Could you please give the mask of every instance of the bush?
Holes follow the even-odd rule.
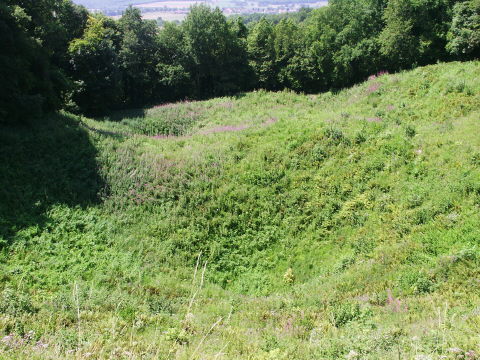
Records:
[[[371,316],[371,310],[367,309],[362,309],[358,303],[350,303],[346,302],[338,304],[332,306],[331,315],[331,323],[336,327],[341,327],[352,321],[362,320],[367,318]]]
[[[432,278],[423,272],[419,271],[409,271],[402,274],[398,280],[398,284],[401,289],[409,293],[416,294],[416,295],[429,293],[435,290],[436,285]]]
[[[7,287],[2,292],[0,296],[0,313],[1,313],[15,317],[19,317],[23,314],[33,314],[36,310],[31,301],[29,295],[20,291],[16,291],[11,288]]]

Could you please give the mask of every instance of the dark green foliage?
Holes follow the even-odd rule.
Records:
[[[418,58],[418,43],[421,39],[417,39],[413,33],[413,16],[415,11],[411,1],[393,0],[388,2],[384,17],[386,25],[380,36],[381,49],[383,54],[389,58],[393,65],[399,68],[405,67],[412,63],[412,59],[415,63]]]
[[[158,48],[157,55],[158,63],[156,67],[157,74],[159,81],[158,85],[162,100],[171,101],[184,98],[191,95],[192,91],[191,74],[187,71],[190,62],[186,44],[186,37],[184,29],[180,26],[174,23],[166,22],[158,35]]]
[[[247,42],[250,64],[256,76],[256,83],[258,87],[272,90],[278,87],[276,76],[277,72],[275,61],[275,38],[274,25],[263,17],[250,31]]]
[[[121,69],[125,103],[130,106],[136,106],[151,102],[154,98],[155,86],[157,82],[155,71],[155,66],[157,62],[156,57],[158,27],[154,21],[146,21],[142,19],[140,11],[137,9],[129,7],[120,19],[118,25],[122,35],[118,56]]]
[[[242,34],[229,23],[219,9],[212,10],[204,5],[197,5],[192,7],[189,14],[182,25],[185,35],[186,46],[189,59],[187,67],[193,83],[193,95],[198,98],[202,98],[236,93],[247,88],[248,84],[248,73],[247,58],[243,43],[238,36]]]
[[[4,22],[1,41],[6,41],[2,46],[2,65],[0,71],[5,72],[1,84],[9,84],[10,88],[3,88],[5,94],[0,98],[7,98],[6,105],[0,107],[7,113],[6,117],[9,122],[24,122],[38,116],[42,110],[47,111],[59,109],[64,103],[66,93],[70,87],[71,83],[67,76],[69,72],[68,54],[67,50],[69,42],[76,37],[82,35],[86,22],[88,14],[85,9],[74,4],[69,0],[41,0],[35,1],[13,0],[7,0],[6,5],[2,3],[2,18]],[[14,20],[12,24],[12,15]]]
[[[75,86],[71,97],[75,104],[84,112],[88,114],[100,114],[117,107],[122,99],[122,90],[120,62],[118,51],[120,44],[120,36],[117,24],[101,15],[96,17],[90,17],[83,36],[71,42],[69,48],[70,61],[72,68],[72,75],[75,79]]]
[[[332,1],[332,8],[328,7],[322,20],[327,22],[326,41],[327,51],[332,52],[331,63],[330,87],[343,87],[362,80],[382,69],[382,58],[379,53],[379,48],[376,37],[383,25],[381,19],[384,8],[384,0],[369,0],[354,2],[342,0]],[[317,31],[323,32],[320,26]]]
[[[0,83],[0,123],[10,123],[25,122],[34,117],[39,117],[44,110],[50,110],[59,102],[53,87],[52,70],[48,60],[48,53],[27,33],[26,28],[30,20],[29,16],[19,7],[8,6],[2,2],[0,6]]]
[[[476,0],[471,1],[457,2],[453,9],[453,17],[451,27],[448,36],[449,41],[447,45],[447,49],[449,52],[462,58],[478,58],[480,55],[480,1]]]
[[[57,115],[39,124],[33,124],[28,128],[2,127],[0,134],[0,141],[2,145],[0,152],[0,161],[2,168],[0,175],[0,236],[9,241],[13,239],[11,235],[18,229],[33,223],[43,224],[45,211],[53,204],[63,204],[84,206],[97,201],[103,189],[102,182],[98,174],[96,158],[96,150],[87,135],[85,129],[79,128],[78,121],[69,116]],[[24,134],[20,139],[16,134],[20,131]]]
[[[393,70],[411,67],[448,59],[448,55],[445,48],[446,44],[446,37],[451,16],[452,0],[425,0],[419,1],[389,0],[383,16],[385,21],[385,26],[379,38],[381,45],[382,54],[386,56],[388,63],[388,68]]]
[[[315,92],[346,87],[384,71],[395,71],[452,59],[471,59],[479,56],[479,0],[464,1],[442,0],[359,0],[331,0],[328,6],[314,10],[302,9],[298,13],[272,17],[248,17],[246,26],[241,18],[227,19],[220,10],[201,5],[193,6],[182,25],[165,22],[160,29],[155,22],[142,19],[140,10],[129,7],[118,21],[91,14],[67,0],[41,0],[37,1],[9,0],[1,9],[2,49],[0,75],[5,86],[0,90],[0,120],[14,122],[34,117],[44,110],[54,110],[61,107],[88,114],[104,114],[111,110],[193,98],[199,99],[237,93],[254,88],[277,90],[287,88],[303,92]],[[379,88],[370,92],[378,95]]]

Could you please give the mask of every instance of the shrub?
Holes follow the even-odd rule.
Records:
[[[419,271],[407,271],[402,274],[399,279],[398,282],[399,287],[403,290],[415,294],[426,294],[431,292],[435,290],[435,283],[432,278],[423,272]]]
[[[411,138],[415,136],[416,135],[416,131],[414,127],[410,125],[407,125],[405,129],[405,132],[406,136]]]
[[[314,162],[320,163],[321,162],[325,160],[328,156],[328,154],[324,146],[320,144],[317,144],[312,150],[311,154]]]
[[[346,139],[343,133],[340,129],[334,128],[327,128],[324,132],[324,136],[334,145],[338,145],[343,142],[348,143],[348,139]]]
[[[371,310],[367,309],[362,309],[358,303],[354,303],[344,302],[332,306],[331,315],[331,323],[336,327],[341,327],[345,325],[350,322],[365,319],[371,316]]]
[[[6,314],[15,317],[17,317],[23,314],[33,314],[36,310],[31,301],[29,295],[20,291],[16,291],[11,288],[7,287],[2,292],[0,296],[0,313]]]

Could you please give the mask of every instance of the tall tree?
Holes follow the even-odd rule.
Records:
[[[381,65],[380,47],[377,38],[382,28],[382,15],[385,4],[384,0],[361,0],[354,2],[347,0],[332,0],[328,6],[314,11],[304,26],[305,44],[303,48],[304,58],[295,61],[305,68],[311,70],[301,72],[305,90],[316,91],[326,90],[332,88],[341,88],[362,80],[372,73],[378,71]]]
[[[273,24],[265,18],[262,18],[251,30],[248,36],[248,55],[251,67],[252,67],[256,77],[256,82],[258,87],[271,90],[278,89],[279,86],[277,78],[277,73],[275,47],[275,31]]]
[[[119,27],[122,33],[122,40],[119,53],[120,63],[123,73],[124,92],[126,103],[134,106],[138,106],[151,101],[154,99],[155,89],[157,82],[156,67],[157,61],[156,57],[158,45],[157,38],[158,32],[158,28],[155,21],[143,20],[139,10],[130,6],[119,20]]]
[[[20,6],[8,6],[2,2],[0,9],[0,77],[0,122],[11,123],[25,122],[40,115],[44,111],[54,110],[59,104],[59,95],[55,90],[55,86],[52,74],[57,71],[50,66],[49,56],[46,50],[39,45],[38,41],[29,34],[28,27],[32,20]]]
[[[453,18],[450,30],[448,34],[449,41],[447,45],[447,49],[450,53],[455,55],[462,59],[480,58],[480,0],[469,1],[456,3],[453,9]]]
[[[22,9],[28,18],[24,25],[25,32],[32,38],[41,43],[42,51],[48,55],[48,61],[50,64],[50,69],[48,72],[49,81],[44,81],[51,84],[51,95],[45,100],[51,108],[57,108],[61,106],[65,95],[71,84],[67,75],[69,71],[68,56],[68,45],[71,40],[81,35],[85,27],[88,16],[87,10],[80,6],[74,4],[69,0],[5,0],[11,5]]]
[[[281,87],[285,87],[292,88],[295,82],[295,70],[293,66],[292,61],[299,48],[299,44],[301,40],[300,33],[297,25],[292,19],[282,19],[275,27],[274,45],[275,55],[275,65],[278,69],[277,81]]]
[[[72,65],[72,74],[75,80],[75,87],[72,99],[83,112],[90,114],[100,114],[120,105],[122,90],[120,66],[118,51],[119,51],[120,39],[117,24],[113,21],[100,14],[89,18],[87,27],[82,37],[72,41],[69,47],[70,61]]]
[[[157,58],[158,62],[156,66],[157,75],[159,79],[159,90],[162,100],[170,101],[187,97],[192,95],[193,85],[191,79],[191,74],[187,71],[190,61],[188,53],[186,36],[182,27],[177,24],[170,22],[166,22],[159,33]]]
[[[447,33],[451,17],[451,6],[454,1],[448,0],[389,0],[384,15],[385,26],[379,38],[382,54],[388,58],[389,66],[394,70],[431,63],[440,60],[448,60],[448,55],[445,51],[447,40]]]
[[[212,10],[206,5],[193,5],[189,14],[182,25],[186,37],[187,49],[190,59],[188,70],[192,77],[194,88],[194,95],[199,98],[233,93],[242,90],[248,73],[248,66],[246,53],[232,27],[218,8]]]

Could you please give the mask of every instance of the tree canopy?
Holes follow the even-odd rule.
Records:
[[[480,56],[480,1],[431,0],[331,0],[328,6],[314,10],[303,9],[297,14],[275,17],[250,17],[245,21],[239,17],[227,19],[218,8],[213,9],[205,5],[195,5],[181,25],[165,22],[161,28],[154,21],[144,20],[139,10],[129,6],[120,19],[114,20],[98,14],[89,14],[85,8],[75,5],[69,0],[8,0],[0,5],[0,79],[3,85],[0,91],[0,121],[16,123],[34,118],[43,112],[63,108],[87,114],[102,114],[115,109],[186,99],[197,99],[236,93],[257,88],[276,90],[287,88],[304,92],[315,92],[346,87],[380,71],[397,71],[440,61],[474,59]]]

